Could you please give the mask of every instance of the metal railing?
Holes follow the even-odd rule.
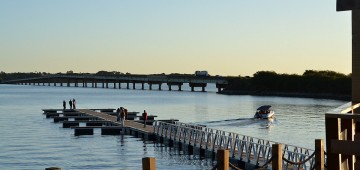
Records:
[[[196,147],[216,152],[219,149],[228,149],[230,152],[230,157],[259,166],[265,165],[272,156],[272,144],[276,144],[277,142],[266,140],[225,131],[206,127],[193,125],[179,122],[175,124],[171,124],[158,121],[154,121],[154,133],[159,136]],[[301,162],[309,159],[309,160],[299,165],[295,166],[284,161],[282,166],[286,169],[302,169],[306,170],[314,167],[315,158],[311,157],[315,151],[310,149],[284,144],[283,145],[283,157],[293,162]]]

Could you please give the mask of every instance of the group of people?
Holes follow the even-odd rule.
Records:
[[[125,119],[127,119],[127,109],[126,109],[122,107],[121,107],[119,108],[118,108],[116,112],[117,114],[116,113],[117,117],[117,121],[119,122],[119,121],[121,122],[121,126],[124,127]]]
[[[69,103],[70,109],[76,109],[76,101],[73,97],[72,101],[70,98]],[[66,102],[67,101],[63,100],[63,109],[66,109]]]
[[[128,111],[126,108],[121,107],[116,110],[117,121],[120,122],[121,122],[121,126],[124,127],[125,125],[124,123],[126,122],[124,121],[128,119],[127,115]],[[142,117],[144,125],[144,129],[146,127],[147,117],[148,115],[145,109],[143,113],[142,112]]]

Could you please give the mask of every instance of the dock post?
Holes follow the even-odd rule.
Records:
[[[323,139],[316,139],[315,142],[315,162],[316,170],[324,170],[324,163],[325,165],[324,156],[324,143]]]
[[[273,157],[272,164],[272,169],[275,170],[282,170],[282,144],[273,144],[272,147],[272,159]]]
[[[142,82],[142,90],[144,90],[144,82]]]
[[[137,84],[134,82],[133,83],[133,89],[136,89],[135,85]]]
[[[145,170],[156,170],[156,159],[152,157],[144,157],[146,158],[142,158],[142,169]]]
[[[119,80],[118,85],[119,89],[121,89],[121,82]]]
[[[59,167],[47,167],[49,168],[45,168],[45,170],[61,170],[61,168]]]
[[[182,91],[181,86],[183,85],[178,85],[178,91]]]
[[[171,85],[168,85],[169,91],[172,91]]]
[[[114,80],[113,84],[113,88],[116,89],[116,82]]]
[[[127,82],[127,89],[129,89],[129,82]]]
[[[229,170],[229,150],[219,149],[217,152],[218,168],[216,169],[221,170]]]

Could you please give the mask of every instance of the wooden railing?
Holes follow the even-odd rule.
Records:
[[[344,170],[351,169],[360,169],[360,123],[358,124],[360,120],[360,112],[358,111],[360,104],[358,103],[347,103],[325,114],[326,136],[327,164],[328,167],[331,167],[331,169],[340,169]]]

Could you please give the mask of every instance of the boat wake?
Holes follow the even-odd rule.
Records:
[[[238,119],[230,119],[214,121],[200,122],[198,123],[205,125],[209,127],[224,126],[246,126],[258,124],[263,128],[269,128],[277,124],[277,122],[276,118],[266,119],[245,118],[240,118]]]

